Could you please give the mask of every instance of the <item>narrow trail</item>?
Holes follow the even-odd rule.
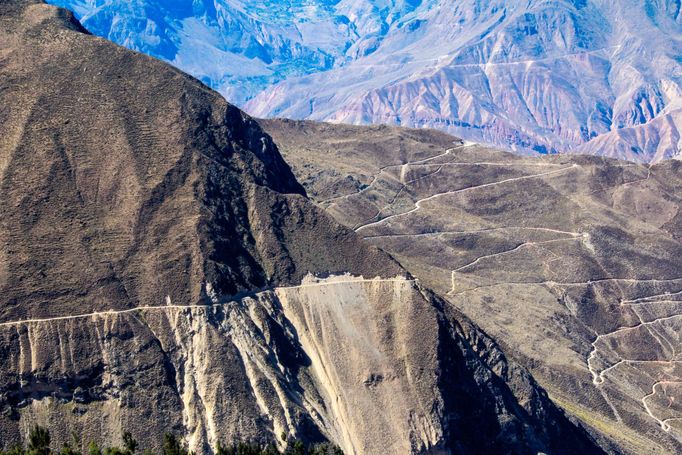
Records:
[[[335,201],[350,197],[352,196],[361,194],[372,186],[373,186],[377,179],[377,176],[384,170],[380,168],[379,174],[371,176],[371,180],[367,186],[355,192],[349,194],[338,196],[323,200],[318,203],[322,204],[326,204],[331,203],[332,205]],[[321,192],[327,189],[331,186],[337,182],[332,182],[324,187],[318,192]]]
[[[681,318],[682,314],[675,314],[649,320],[645,320],[635,307],[632,312],[639,318],[639,323],[631,326],[620,327],[611,332],[597,335],[591,344],[592,348],[587,359],[587,366],[592,378],[593,385],[599,388],[605,381],[607,375],[622,365],[654,365],[669,366],[682,365],[682,360],[675,360],[678,354],[672,343],[655,330],[655,326],[661,322]],[[595,364],[598,358],[600,349],[597,345],[604,339],[642,328],[646,328],[654,339],[656,339],[664,353],[670,352],[670,360],[641,360],[621,359],[609,366],[600,370]],[[580,282],[563,283],[552,281],[517,283],[500,283],[476,287],[455,293],[451,291],[447,294],[452,297],[482,288],[509,285],[519,285],[582,286],[607,282],[642,283],[681,283],[682,278],[662,279],[605,278]],[[657,393],[657,387],[661,388],[666,384],[682,384],[682,381],[658,381],[652,385],[652,391],[640,400],[647,415],[657,422],[663,431],[670,432],[672,428],[668,422],[682,420],[682,416],[665,419],[659,418],[652,410],[647,401]],[[621,305],[635,305],[650,304],[668,301],[681,302],[677,300],[664,300],[671,297],[682,295],[682,291],[658,294],[634,299],[621,299]]]
[[[439,173],[443,165],[436,164],[436,166],[440,166],[436,171],[411,180],[407,182],[404,181],[407,172],[410,166],[428,166],[428,162],[447,155],[458,149],[470,146],[469,144],[465,144],[448,149],[445,152],[426,159],[395,165],[391,165],[381,168],[381,172],[386,169],[394,167],[400,167],[401,169],[399,180],[401,183],[401,188],[396,193],[388,204],[382,208],[378,210],[374,216],[358,223],[351,228],[354,230],[358,227],[371,221],[380,216],[383,211],[392,206],[408,185],[433,175]],[[365,190],[369,189],[369,186],[362,191],[349,195],[340,198],[344,198],[349,196],[361,194]],[[376,181],[376,177],[372,182],[372,185]]]
[[[655,329],[655,323],[682,317],[682,313],[658,318],[649,321],[645,321],[639,310],[642,305],[658,303],[667,301],[656,298],[682,294],[681,290],[675,293],[667,293],[627,300],[622,298],[619,305],[630,306],[632,311],[640,321],[637,325],[619,328],[609,333],[597,335],[596,339],[592,342],[592,349],[587,359],[588,369],[592,375],[594,385],[598,387],[604,383],[606,374],[623,365],[642,365],[659,364],[667,366],[673,366],[677,364],[682,364],[681,360],[676,360],[677,354],[675,347],[662,333]],[[659,345],[663,353],[670,352],[670,360],[634,360],[622,358],[610,366],[600,371],[593,365],[599,353],[597,343],[605,338],[620,334],[631,330],[635,330],[644,326]],[[663,390],[663,384],[682,384],[682,381],[656,381],[652,387],[652,392],[644,396],[641,400],[643,406],[647,414],[658,423],[663,431],[667,432],[671,431],[670,421],[677,420],[682,420],[682,416],[666,419],[662,419],[656,416],[649,406],[647,400],[656,395],[656,387],[660,385]]]
[[[445,152],[435,156],[424,159],[411,162],[404,163],[403,166],[411,166],[422,165],[429,162],[441,157],[446,156],[450,154],[454,151],[463,148],[467,147],[466,143],[452,148],[447,149]]]
[[[463,234],[461,235],[470,234],[486,233],[490,232],[512,230],[525,230],[560,234],[565,235],[569,235],[575,237],[583,236],[583,233],[559,230],[549,228],[531,227],[523,227],[510,226],[506,227],[487,228],[474,230],[458,231],[444,231],[420,233],[411,233],[389,234],[373,235],[363,236],[364,239],[386,238],[417,237],[425,237],[445,235],[454,234],[452,235]]]
[[[430,196],[419,200],[415,202],[415,207],[409,211],[389,216],[381,220],[362,225],[354,230],[358,232],[364,229],[384,223],[389,220],[402,216],[406,216],[419,210],[424,202],[427,202],[442,196],[459,194],[483,188],[486,188],[498,185],[548,176],[574,169],[580,167],[576,164],[572,164],[574,165],[563,167],[560,169],[543,173],[522,176],[484,184],[436,194]]]
[[[320,201],[321,204],[332,203],[332,205],[336,201],[361,194],[367,191],[375,184],[379,177],[385,170],[393,168],[401,168],[400,182],[402,183],[406,170],[408,166],[423,165],[422,163],[426,163],[433,160],[450,154],[455,150],[466,147],[466,145],[461,145],[456,147],[450,148],[439,154],[425,159],[412,162],[393,164],[383,166],[379,168],[379,172],[372,176],[372,179],[368,186],[356,192],[349,194],[332,198],[326,200]]]
[[[668,432],[672,429],[668,422],[675,420],[681,420],[682,417],[665,419],[661,419],[654,415],[649,406],[647,400],[655,395],[656,395],[656,387],[659,386],[665,394],[664,385],[673,384],[682,384],[682,381],[671,381],[667,380],[665,381],[659,381],[653,384],[652,388],[652,392],[644,396],[641,401],[646,411],[652,419],[658,422],[660,426],[663,431]]]
[[[677,300],[666,300],[665,298],[669,299],[671,297],[675,296],[682,295],[682,290],[677,292],[671,293],[670,292],[666,293],[632,299],[627,299],[621,300],[620,305],[627,305],[650,304],[664,302],[682,302]]]
[[[600,279],[576,282],[562,282],[551,280],[537,281],[533,282],[529,281],[523,282],[502,282],[478,286],[473,287],[456,293],[449,293],[446,295],[455,296],[485,288],[514,285],[525,286],[536,285],[559,286],[582,286],[608,282],[644,283],[652,283],[656,284],[663,283],[678,282],[682,281],[682,278],[668,279],[641,279],[619,278],[604,278]]]
[[[355,225],[352,229],[355,230],[359,226],[363,224],[367,223],[377,218],[386,210],[394,205],[396,201],[405,190],[407,186],[418,181],[432,176],[440,172],[443,166],[440,166],[436,171],[432,172],[420,177],[411,180],[403,184],[393,197],[390,202],[380,209],[374,216]],[[401,180],[405,177],[401,174]]]
[[[609,371],[624,363],[633,363],[634,361],[627,359],[622,359],[598,373],[592,365],[592,361],[596,357],[598,349],[596,345],[598,341],[604,338],[630,330],[636,329],[645,326],[653,338],[655,338],[664,351],[666,348],[662,340],[662,336],[659,332],[654,333],[650,326],[655,323],[660,321],[673,319],[682,316],[682,314],[676,314],[664,317],[657,318],[646,322],[638,310],[640,306],[644,305],[667,302],[677,302],[682,303],[682,301],[669,300],[659,299],[659,297],[668,297],[678,295],[682,295],[682,291],[673,293],[666,293],[643,297],[635,299],[621,299],[619,303],[622,306],[632,306],[631,311],[639,318],[640,323],[634,326],[621,327],[611,332],[597,335],[596,339],[592,343],[592,349],[587,361],[588,368],[593,376],[593,383],[598,386],[604,382],[604,374]],[[664,361],[669,363],[678,362],[674,360],[677,354],[674,346],[666,339],[665,342],[672,353],[672,360]],[[658,361],[648,360],[636,362],[664,362]]]
[[[626,187],[632,185],[643,182],[648,181],[652,175],[652,168],[653,164],[648,164],[647,166],[646,164],[647,170],[647,174],[645,178],[635,180],[631,182],[623,183],[625,184],[620,185],[620,188]]]
[[[59,316],[44,318],[35,318],[2,322],[0,323],[0,327],[7,327],[19,325],[79,319],[95,318],[132,313],[139,311],[162,311],[170,309],[206,309],[229,306],[240,299],[227,298],[225,301],[217,303],[188,305],[177,305],[171,304],[151,306],[141,306],[132,308],[117,310],[108,310],[64,316]],[[375,279],[334,280],[314,283],[307,283],[295,286],[290,286],[276,287],[269,289],[264,289],[254,293],[257,295],[267,292],[272,292],[276,293],[280,291],[294,290],[308,288],[349,284],[393,282],[408,283],[413,283],[417,281],[416,279],[409,279],[401,277],[395,278]]]
[[[596,54],[608,51],[620,49],[623,45],[614,45],[587,51],[576,52],[544,57],[536,59],[531,59],[502,62],[462,63],[450,64],[446,62],[449,58],[454,58],[454,55],[445,54],[438,57],[412,60],[404,62],[397,62],[393,63],[389,62],[375,63],[351,63],[346,67],[353,68],[382,68],[394,66],[408,66],[414,64],[437,62],[443,62],[443,66],[449,68],[484,68],[502,66],[527,65],[535,63],[549,62],[564,59]]]
[[[645,177],[633,180],[634,181],[627,182],[617,186],[610,186],[612,187],[597,189],[586,194],[590,195],[611,191],[611,196],[617,190],[629,186],[644,182],[650,179],[652,172],[651,168],[654,164],[649,164],[647,165],[642,165],[647,167],[647,174]],[[620,167],[636,166],[638,165],[624,165]]]
[[[400,174],[398,179],[401,184],[408,185],[422,179],[439,172],[442,167],[451,166],[490,166],[509,167],[513,166],[532,167],[551,167],[562,166],[562,164],[556,163],[511,163],[489,162],[460,162],[428,163],[431,161],[445,156],[450,154],[456,150],[478,144],[469,143],[448,149],[442,153],[425,159],[412,162],[393,164],[383,166],[379,168],[379,172],[371,176],[371,181],[367,186],[359,190],[349,194],[334,197],[320,201],[319,204],[334,204],[338,201],[354,196],[362,194],[372,188],[374,184],[378,181],[381,174],[388,169],[397,168],[401,168]],[[440,168],[437,171],[414,179],[410,181],[406,182],[404,180],[410,166],[419,167],[425,167],[436,166]],[[378,214],[366,221],[370,221],[380,215]],[[404,191],[404,186],[400,191]]]
[[[526,167],[551,167],[564,166],[563,164],[557,163],[528,163],[524,162],[518,163],[490,162],[447,162],[445,163],[424,164],[418,165],[423,167],[436,166],[482,166],[511,167],[515,166]]]
[[[444,165],[440,165],[437,170],[424,175],[405,182],[404,181],[404,175],[401,175],[401,182],[404,182],[400,189],[394,196],[388,204],[380,210],[374,218],[378,217],[385,210],[391,207],[395,203],[398,198],[405,190],[408,186],[416,182],[427,178],[437,174],[442,170],[443,166]]]
[[[671,359],[674,359],[676,356],[676,351],[674,345],[668,341],[666,337],[657,330],[652,324],[648,324],[644,319],[640,312],[640,307],[634,307],[630,309],[637,317],[640,322],[640,327],[644,326],[653,339],[654,338],[661,348],[664,353],[666,352],[666,343],[671,353]]]
[[[380,175],[387,169],[396,165],[389,165],[380,168],[378,173],[372,176],[372,179],[369,184],[365,187],[355,192],[348,194],[331,198],[326,200],[320,201],[320,204],[328,204],[333,205],[337,201],[354,196],[359,195],[367,191],[372,188],[377,181]]]
[[[555,163],[496,163],[480,162],[476,163],[444,162],[432,162],[451,151],[447,149],[446,153],[415,162],[400,165],[399,181],[402,185],[387,205],[382,208],[372,217],[356,225],[353,229],[357,232],[418,211],[428,201],[443,196],[457,194],[502,184],[547,176],[568,171],[579,166],[575,164],[567,166]],[[682,295],[682,291],[630,299],[621,299],[620,305],[630,309],[640,322],[631,326],[620,327],[609,333],[597,334],[587,359],[587,366],[595,386],[600,387],[605,381],[606,377],[619,367],[626,365],[682,365],[682,360],[675,360],[677,355],[675,347],[660,329],[660,323],[682,317],[682,313],[648,320],[639,311],[638,305],[659,304],[663,302],[682,302],[671,298]],[[482,166],[494,166],[499,165],[508,166],[512,165],[560,168],[540,173],[522,176],[435,194],[415,201],[413,208],[405,212],[391,215],[381,220],[376,220],[392,206],[409,186],[417,181],[438,174],[447,166]],[[563,238],[532,242],[524,242],[511,249],[478,257],[472,261],[451,271],[451,289],[446,295],[453,296],[488,286],[482,286],[456,293],[456,273],[465,273],[469,269],[487,260],[514,253],[524,248],[565,241],[582,240],[587,234],[556,229],[511,226],[468,230],[455,230],[434,232],[367,235],[365,239],[435,237],[449,234],[456,235],[463,235],[516,229],[552,233],[568,237]],[[601,359],[600,345],[610,338],[638,329],[645,330],[656,342],[662,351],[663,357],[671,360],[633,360],[616,357],[618,361],[600,370],[596,364],[609,365],[608,357]],[[628,283],[668,283],[682,280],[682,279],[661,280],[657,279],[643,280],[631,278],[601,278],[603,279],[564,283],[553,281],[545,281],[537,283],[502,283],[498,285],[515,284],[541,284],[553,286],[582,286],[605,282]],[[650,407],[648,401],[666,384],[681,384],[682,381],[657,381],[652,387],[652,392],[641,399],[642,406],[648,415],[659,424],[662,429],[667,432],[671,430],[670,421],[682,420],[682,416],[665,419],[658,418]],[[410,166],[435,167],[435,171],[406,182]],[[652,166],[648,165],[646,175],[621,185],[621,188],[643,183],[652,178]],[[600,392],[606,394],[608,389],[600,388]],[[619,412],[611,405],[617,418]]]
[[[620,299],[620,305],[630,308],[640,322],[634,325],[618,328],[611,332],[597,335],[591,344],[592,348],[587,359],[587,366],[592,378],[592,382],[603,394],[608,391],[599,387],[605,382],[606,376],[623,365],[646,365],[677,366],[682,365],[682,360],[676,360],[677,354],[675,347],[657,327],[662,322],[681,318],[682,314],[675,314],[648,320],[639,312],[639,306],[667,302],[674,302],[682,304],[682,300],[672,300],[682,295],[682,291],[669,292],[631,299]],[[621,358],[613,364],[600,370],[596,364],[606,361],[600,359],[600,346],[606,339],[644,328],[657,343],[664,354],[669,360],[633,360]],[[581,282],[567,282],[546,281],[531,283],[499,283],[491,285],[480,286],[456,293],[456,274],[489,258],[512,253],[528,246],[554,242],[580,239],[584,234],[567,231],[548,230],[548,232],[567,235],[572,237],[539,242],[529,242],[523,243],[509,250],[480,257],[471,262],[452,271],[451,280],[451,290],[446,294],[452,297],[482,288],[507,285],[521,285],[582,286],[605,282],[628,283],[679,283],[682,278],[662,279],[606,278]],[[656,421],[664,432],[671,431],[670,421],[682,420],[682,416],[663,419],[657,416],[648,403],[651,398],[667,384],[682,384],[682,381],[658,381],[652,387],[652,392],[640,399],[647,416]],[[472,231],[447,231],[417,234],[402,234],[367,236],[367,238],[436,236],[449,233],[462,234],[502,229],[508,228],[492,228]],[[651,176],[650,171],[646,178],[637,181],[641,182]],[[619,416],[618,411],[613,409],[617,419]]]
[[[439,173],[445,166],[477,166],[481,165],[492,166],[501,166],[505,167],[517,165],[527,167],[532,167],[561,166],[560,164],[544,163],[527,164],[523,163],[506,164],[502,163],[476,162],[448,162],[450,163],[426,164],[416,164],[416,166],[438,166],[437,170],[422,176],[418,177],[406,182],[404,180],[409,166],[415,165],[415,163],[408,163],[401,165],[400,181],[402,185],[393,197],[390,202],[377,211],[373,216],[354,225],[352,229],[357,231],[361,227],[375,220],[388,209],[393,206],[400,195],[406,190],[408,186],[416,182],[427,178]],[[332,199],[334,200],[344,198],[362,193],[362,191],[352,194]],[[445,155],[440,155],[424,160],[426,161],[434,159]],[[388,167],[396,167],[399,165],[392,165]],[[365,188],[363,191],[369,189]]]
[[[565,231],[549,230],[551,232],[571,235],[567,238],[554,239],[543,241],[522,243],[514,248],[500,252],[482,256],[467,264],[451,271],[451,288],[447,295],[454,295],[457,283],[456,274],[467,268],[475,265],[481,261],[486,259],[511,253],[519,250],[524,247],[530,246],[534,246],[564,241],[573,241],[577,240],[582,241],[587,234],[581,234]]]
[[[473,261],[456,269],[452,271],[453,274],[473,266],[483,260],[512,253],[526,247],[552,243],[564,241],[582,240],[578,237],[572,237],[570,238],[554,239],[550,240],[534,242],[530,242],[522,243],[514,248],[500,252],[486,255],[477,258]]]
[[[599,371],[593,365],[599,350],[596,344],[602,339],[644,327],[648,329],[653,324],[664,321],[682,317],[682,314],[677,314],[669,316],[657,318],[649,321],[645,321],[640,318],[640,323],[630,326],[620,327],[614,331],[603,334],[597,335],[596,339],[591,343],[592,349],[587,359],[587,363],[588,369],[592,375],[594,385],[601,385],[604,381],[603,372],[610,371],[620,364],[631,361],[628,359],[622,359],[603,370]],[[638,361],[641,362],[654,362],[649,360],[644,361]],[[652,334],[652,336],[658,340],[658,337]],[[664,348],[663,344],[659,342],[662,348]],[[673,348],[673,356],[675,352]],[[656,362],[662,362],[657,360]]]

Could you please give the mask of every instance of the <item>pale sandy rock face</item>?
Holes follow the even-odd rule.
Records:
[[[197,453],[209,453],[220,442],[243,439],[283,443],[282,436],[335,441],[347,454],[414,453],[456,453],[546,450],[553,448],[559,453],[578,453],[582,450],[599,451],[556,410],[525,372],[507,361],[494,343],[465,320],[442,313],[437,302],[413,280],[402,277],[367,279],[348,275],[304,281],[301,285],[275,289],[238,300],[189,306],[171,305],[0,323],[0,345],[7,360],[0,374],[0,438],[11,441],[34,422],[50,427],[57,439],[74,431],[86,441],[94,439],[113,445],[119,441],[123,430],[132,431],[144,447],[155,447],[164,430],[182,433],[188,446]],[[522,442],[496,441],[496,437],[516,439],[518,431],[533,438]],[[559,442],[562,437],[575,438],[569,446]],[[467,433],[478,426],[478,434]]]
[[[410,280],[361,282],[354,279],[346,282],[342,276],[337,283],[326,281],[277,291],[282,307],[300,338],[301,345],[311,359],[311,366],[319,392],[323,396],[331,431],[347,453],[413,453],[434,449],[443,439],[445,430],[442,425],[444,406],[438,387],[438,351],[437,314]]]
[[[30,321],[8,321],[0,324],[4,360],[2,401],[5,412],[3,438],[33,420],[54,429],[75,430],[86,440],[101,439],[116,444],[127,425],[139,431],[144,445],[158,444],[154,437],[165,428],[183,431],[190,449],[203,454],[221,442],[239,439],[281,440],[281,434],[300,437],[307,425],[336,440],[346,453],[380,453],[386,448],[397,453],[420,452],[444,443],[443,402],[437,387],[438,347],[436,312],[412,281],[403,278],[370,280],[346,276],[261,293],[242,300],[202,306],[163,306]]]

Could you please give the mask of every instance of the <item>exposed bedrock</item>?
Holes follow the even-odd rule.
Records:
[[[7,321],[0,325],[0,346],[7,365],[1,372],[0,404],[2,408],[0,437],[5,446],[34,422],[49,426],[60,439],[77,430],[88,441],[91,437],[117,443],[123,430],[131,430],[144,446],[155,446],[159,434],[170,430],[185,435],[190,448],[200,453],[210,452],[217,442],[238,439],[282,442],[281,434],[310,441],[331,439],[349,453],[524,453],[529,450],[576,454],[578,450],[599,451],[581,431],[566,420],[524,370],[508,362],[494,343],[459,315],[446,315],[437,299],[406,278],[366,280],[343,275],[322,280],[307,279],[302,285],[262,292],[239,300],[184,307],[171,305],[22,322]],[[560,445],[561,437],[574,440]]]

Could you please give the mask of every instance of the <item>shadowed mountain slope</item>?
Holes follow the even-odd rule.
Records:
[[[218,441],[249,440],[284,444],[281,435],[310,441],[331,440],[348,453],[601,453],[593,440],[554,406],[526,370],[507,360],[495,342],[411,278],[391,257],[361,239],[310,202],[273,143],[258,124],[196,80],[160,62],[85,33],[69,12],[36,1],[15,0],[0,2],[0,368],[0,446],[10,447],[35,423],[50,427],[56,445],[71,439],[71,433],[117,445],[123,431],[130,430],[142,446],[153,447],[165,430],[177,433],[196,453],[211,453]]]
[[[307,272],[397,275],[399,268],[372,247],[361,246],[348,231],[331,229],[332,223],[304,199],[304,192],[270,140],[251,119],[193,79],[160,62],[84,34],[64,10],[32,4],[24,9],[21,20],[3,15],[3,108],[0,113],[3,130],[2,193],[2,229],[10,247],[3,266],[8,272],[1,284],[9,301],[22,301],[21,313],[39,317],[52,314],[63,303],[69,307],[85,299],[96,307],[83,306],[81,310],[133,306],[153,295],[168,294],[176,302],[193,303],[200,298],[202,282],[209,282],[217,294],[230,295],[281,283],[298,283]],[[310,254],[322,246],[339,249],[332,254],[315,258]],[[63,252],[78,252],[78,262]],[[50,306],[38,306],[47,298]],[[10,316],[10,308],[2,308]]]

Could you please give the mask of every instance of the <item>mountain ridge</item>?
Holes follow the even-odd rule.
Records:
[[[583,153],[612,156],[639,162],[655,162],[679,156],[682,89],[679,82],[682,35],[680,7],[676,2],[633,0],[616,3],[599,0],[514,3],[504,0],[494,2],[434,0],[419,2],[323,0],[262,8],[254,1],[221,0],[196,2],[180,14],[150,0],[136,0],[133,12],[127,1],[110,0],[101,4],[87,0],[55,0],[59,5],[73,8],[95,33],[164,59],[200,78],[257,117],[284,117],[358,124],[387,124],[441,129],[470,141],[490,144],[521,153]],[[154,47],[168,41],[178,53],[167,55]]]

